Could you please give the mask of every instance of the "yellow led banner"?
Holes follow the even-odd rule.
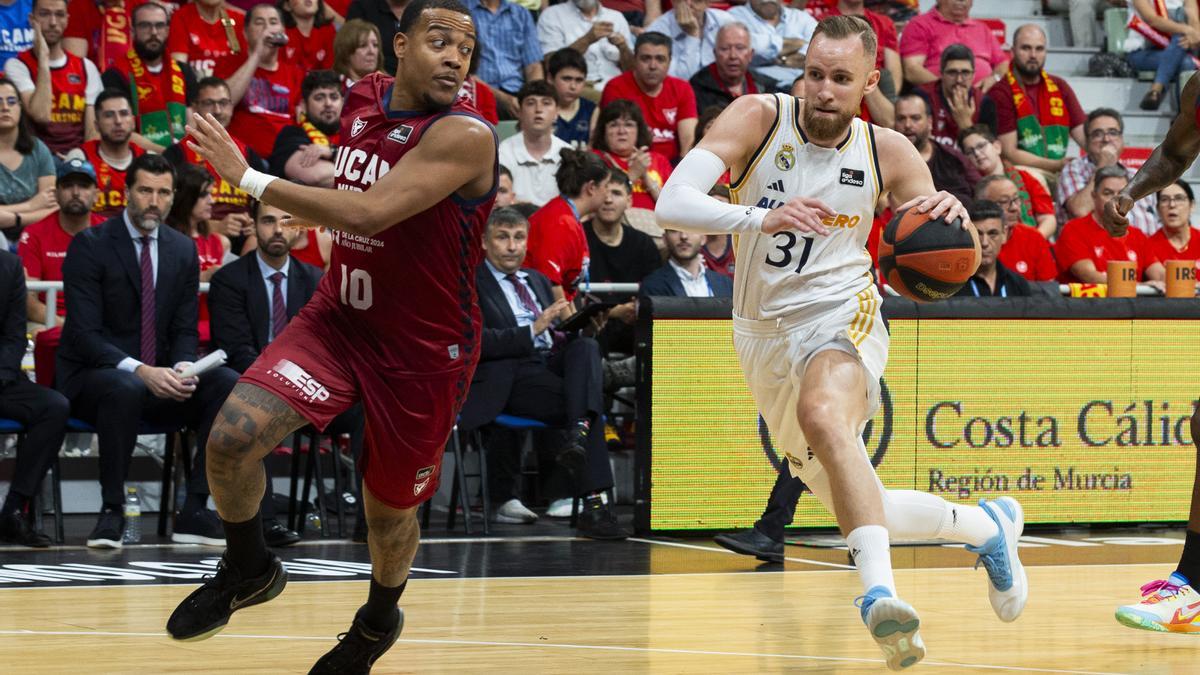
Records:
[[[867,431],[867,446],[887,487],[926,490],[962,504],[1009,493],[1022,501],[1027,522],[1111,522],[1186,519],[1195,459],[1188,420],[1200,383],[1200,353],[1182,336],[1195,333],[1196,322],[1160,320],[956,320],[892,320],[890,358],[885,374],[883,404]],[[655,320],[653,338],[650,525],[653,530],[724,529],[750,526],[760,514],[777,475],[772,465],[781,454],[760,422],[733,350],[729,320]],[[831,526],[835,522],[811,496],[804,497],[796,514],[796,526]]]

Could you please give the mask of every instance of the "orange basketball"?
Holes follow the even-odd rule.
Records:
[[[951,297],[968,281],[978,268],[981,258],[978,236],[973,227],[962,229],[960,218],[948,223],[942,218],[931,219],[929,215],[908,210],[897,213],[884,229],[879,246],[879,268],[884,280],[903,296],[921,302],[930,302]]]

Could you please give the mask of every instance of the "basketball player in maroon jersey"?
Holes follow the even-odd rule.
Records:
[[[395,79],[374,73],[354,85],[344,107],[334,190],[301,186],[251,170],[225,130],[212,118],[193,117],[190,143],[227,181],[304,222],[326,225],[335,231],[331,267],[312,299],[244,375],[219,414],[209,441],[209,479],[227,537],[227,548],[216,574],[178,605],[166,628],[175,639],[202,639],[223,628],[234,610],[272,599],[282,591],[287,579],[280,560],[265,548],[258,506],[265,485],[261,459],[292,431],[309,423],[321,429],[341,411],[361,401],[367,414],[363,493],[373,574],[368,599],[337,646],[318,661],[312,673],[365,673],[398,637],[404,618],[397,606],[418,544],[417,506],[431,496],[438,483],[443,447],[453,426],[478,359],[481,324],[474,283],[484,228],[494,200],[497,171],[495,133],[472,108],[456,100],[475,47],[475,30],[469,11],[457,0],[415,0],[405,8],[393,46],[399,61]]]
[[[1150,582],[1142,587],[1142,598],[1137,603],[1119,607],[1116,612],[1117,621],[1132,628],[1164,632],[1200,634],[1200,594],[1196,591],[1200,582],[1200,408],[1192,414],[1190,429],[1197,452],[1197,463],[1184,548],[1178,567],[1167,579]],[[1114,236],[1123,236],[1128,228],[1127,215],[1136,200],[1158,192],[1178,180],[1200,155],[1200,79],[1192,77],[1181,94],[1180,110],[1164,139],[1130,181],[1105,207],[1100,223]]]

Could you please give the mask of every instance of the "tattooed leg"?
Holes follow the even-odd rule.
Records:
[[[207,447],[207,474],[211,491],[220,517],[227,522],[244,522],[256,516],[264,492],[265,476],[261,460],[276,447],[283,438],[308,422],[276,395],[252,384],[238,383],[222,407],[212,427]]]

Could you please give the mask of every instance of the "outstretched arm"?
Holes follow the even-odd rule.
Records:
[[[1128,225],[1127,215],[1137,200],[1163,189],[1178,179],[1200,154],[1200,129],[1196,121],[1197,98],[1200,93],[1200,81],[1194,75],[1185,86],[1181,99],[1180,112],[1175,118],[1166,136],[1127,185],[1105,207],[1103,219],[1112,228],[1122,233]]]
[[[410,151],[366,192],[360,192],[303,186],[279,179],[272,180],[261,194],[261,200],[291,213],[295,218],[294,225],[323,226],[358,235],[373,235],[428,209],[454,193],[468,199],[480,198],[492,189],[496,146],[494,133],[480,121],[461,115],[449,115],[434,123],[425,133],[417,147]],[[188,145],[209,162],[225,180],[244,189],[251,186],[241,184],[250,167],[226,131],[210,114],[204,118],[195,115],[187,130],[192,139]],[[254,172],[250,178],[265,178],[264,174]]]

